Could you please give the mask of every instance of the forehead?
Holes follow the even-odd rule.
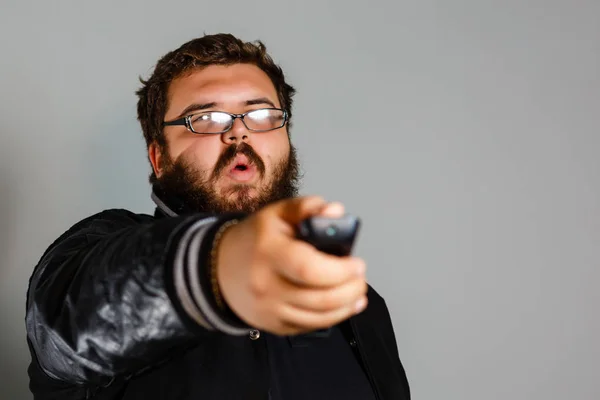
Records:
[[[250,99],[265,97],[278,107],[280,106],[276,90],[268,75],[257,66],[249,64],[235,64],[226,66],[218,65],[212,65],[198,69],[173,80],[169,86],[167,96],[168,102],[166,118],[176,116],[191,104],[217,103],[220,107],[235,108],[240,106]],[[226,109],[224,111],[237,111]]]

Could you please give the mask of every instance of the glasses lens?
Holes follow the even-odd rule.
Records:
[[[264,131],[276,129],[282,127],[285,122],[285,115],[284,111],[276,109],[258,109],[260,110],[255,110],[248,113],[245,118],[245,122],[248,129],[259,131]]]
[[[232,120],[231,116],[225,113],[219,112],[208,112],[206,113],[197,114],[192,117],[190,121],[193,131],[200,133],[220,133],[228,130],[231,124]]]

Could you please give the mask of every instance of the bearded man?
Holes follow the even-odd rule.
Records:
[[[410,399],[408,382],[399,357],[392,323],[385,302],[365,280],[365,262],[357,257],[329,255],[297,237],[296,226],[311,216],[340,217],[345,213],[342,203],[328,203],[318,196],[298,196],[299,166],[289,133],[294,91],[261,42],[245,42],[227,33],[200,37],[163,56],[138,92],[138,114],[152,168],[150,179],[156,210],[152,216],[121,209],[104,210],[73,225],[45,251],[31,276],[27,299],[27,338],[32,358],[29,370],[30,388],[36,400],[115,399],[269,399],[273,400],[320,399]]]

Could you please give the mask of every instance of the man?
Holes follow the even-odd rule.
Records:
[[[152,167],[152,197],[158,206],[153,217],[124,210],[106,210],[75,224],[47,249],[33,272],[28,292],[26,322],[32,361],[28,370],[34,399],[262,399],[283,400],[306,399],[409,399],[409,387],[398,353],[390,316],[383,300],[365,281],[365,263],[358,258],[330,256],[297,239],[295,228],[302,219],[317,215],[336,217],[344,213],[343,206],[317,197],[298,197],[298,165],[289,134],[294,88],[285,81],[283,72],[271,59],[262,43],[245,43],[229,34],[218,34],[195,39],[164,56],[139,91],[138,113]]]

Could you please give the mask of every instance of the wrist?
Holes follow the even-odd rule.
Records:
[[[222,248],[223,240],[228,232],[233,226],[237,225],[241,221],[238,219],[230,219],[219,226],[213,238],[209,257],[209,264],[208,268],[211,293],[219,310],[223,311],[227,311],[229,308],[225,302],[222,292],[219,274],[219,265],[222,261],[222,256],[221,252]]]
[[[243,327],[248,327],[247,323],[240,318],[231,308],[226,297],[223,293],[222,289],[224,280],[223,274],[228,269],[223,267],[230,257],[232,245],[229,243],[235,244],[235,239],[230,238],[232,232],[237,224],[245,218],[247,214],[235,213],[225,215],[221,215],[218,219],[208,231],[204,238],[201,253],[201,257],[202,261],[199,267],[203,278],[201,282],[208,306],[218,314],[220,318],[232,326]]]

